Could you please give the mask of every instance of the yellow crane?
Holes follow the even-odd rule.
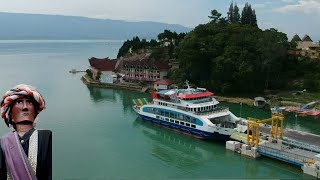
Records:
[[[271,122],[270,134],[272,138],[273,139],[277,139],[278,137],[282,138],[283,136],[283,123],[284,119],[283,115],[279,114],[275,114],[277,115],[272,115],[272,118],[262,120],[251,118],[250,117],[247,123],[247,144],[250,144],[254,146],[258,146],[259,144],[260,130],[259,128],[262,123]],[[251,131],[251,135],[250,133]]]

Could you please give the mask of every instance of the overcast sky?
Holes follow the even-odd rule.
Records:
[[[232,0],[113,0],[22,0],[0,0],[0,12],[32,13],[35,14],[46,14],[65,15],[82,16],[96,18],[111,19],[133,21],[152,21],[175,24],[179,24],[193,28],[199,24],[208,22],[208,15],[212,9],[216,9],[225,16],[230,4]],[[249,2],[256,11],[259,27],[262,29],[271,28],[275,28],[282,32],[286,33],[290,39],[296,32],[301,38],[308,33],[313,41],[320,41],[320,0],[233,0],[239,6],[241,11],[245,3]]]

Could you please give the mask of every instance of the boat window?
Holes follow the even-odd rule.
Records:
[[[156,116],[157,119],[159,119],[159,116]]]
[[[185,125],[190,127],[190,124],[189,123],[185,123],[187,124]]]
[[[179,116],[180,121],[181,120],[185,119],[184,118],[184,117],[181,113]]]
[[[164,111],[160,110],[162,111],[160,111],[162,116],[164,116]]]
[[[174,118],[174,114],[172,113],[170,113],[170,118]]]
[[[191,124],[192,129],[193,128],[196,128],[196,126]]]
[[[165,121],[169,121],[169,118],[165,118]]]
[[[169,112],[165,112],[165,116],[169,117]]]
[[[179,124],[179,121],[175,121],[176,124]]]
[[[180,122],[181,125],[184,125],[184,122]]]
[[[188,122],[190,122],[190,117],[188,116],[187,115],[185,120]]]
[[[172,119],[170,119],[170,122],[174,122],[174,120]]]
[[[191,123],[195,124],[196,123],[196,119],[194,118],[192,118]]]

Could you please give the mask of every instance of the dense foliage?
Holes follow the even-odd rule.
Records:
[[[175,47],[179,44],[181,40],[185,37],[186,33],[180,33],[172,32],[169,30],[164,30],[164,32],[159,34],[158,33],[158,37],[159,43],[156,39],[152,39],[148,42],[145,38],[140,41],[139,37],[135,37],[131,40],[128,40],[124,42],[118,53],[117,58],[124,56],[129,53],[133,53],[137,52],[142,49],[152,49],[151,59],[152,58],[156,60],[163,59],[170,59],[175,57],[174,50],[175,52]],[[167,42],[168,43],[167,45],[163,45]]]
[[[177,53],[181,68],[172,72],[170,77],[177,82],[181,82],[187,79],[195,83],[199,86],[203,86],[215,91],[226,93],[239,93],[262,92],[268,89],[301,88],[308,87],[314,89],[319,88],[320,73],[316,71],[320,66],[319,61],[304,60],[299,62],[297,58],[290,56],[288,52],[294,45],[288,41],[286,34],[279,32],[275,29],[262,30],[257,27],[255,12],[247,3],[243,10],[239,21],[238,11],[236,6],[231,5],[229,9],[228,18],[222,17],[218,11],[212,9],[210,17],[211,21],[206,24],[197,26],[193,31],[186,36],[177,49]],[[294,79],[302,79],[302,83],[290,84]]]
[[[191,32],[187,34],[183,33],[179,34],[166,30],[158,35],[158,41],[152,40],[149,42],[135,37],[131,40],[127,40],[120,49],[118,54],[118,58],[128,53],[130,49],[134,52],[146,48],[153,49],[150,58],[157,60],[177,59],[180,64],[180,68],[174,70],[169,73],[169,77],[178,84],[182,84],[186,79],[198,86],[206,87],[215,92],[228,93],[260,93],[266,90],[278,90],[287,89],[315,91],[320,91],[320,59],[310,59],[306,57],[299,57],[295,52],[296,48],[296,44],[295,40],[299,40],[298,35],[294,41],[288,42],[287,35],[274,29],[261,30],[257,25],[257,20],[255,11],[248,2],[241,11],[241,17],[237,4],[231,3],[226,17],[222,17],[222,14],[216,10],[212,10],[209,15],[210,21],[206,24],[199,25]]]
[[[122,57],[123,56],[129,52],[131,48],[132,53],[133,52],[135,52],[141,49],[148,48],[156,47],[160,45],[159,44],[155,39],[150,39],[152,40],[148,41],[145,39],[140,40],[139,37],[133,37],[133,39],[132,40],[128,40],[124,42],[122,46],[119,50],[117,57],[118,58]]]

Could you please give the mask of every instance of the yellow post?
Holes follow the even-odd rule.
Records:
[[[256,146],[260,145],[259,144],[259,136],[260,138],[259,125],[261,124],[257,123],[256,124],[257,133],[256,131],[257,135],[256,133]]]
[[[250,123],[248,120],[247,127],[247,141],[246,141],[248,145],[250,142]]]

